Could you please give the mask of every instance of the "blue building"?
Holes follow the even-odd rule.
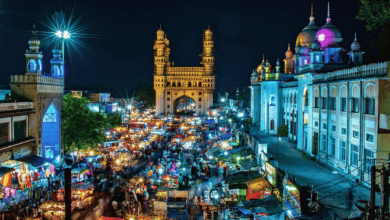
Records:
[[[291,51],[289,44],[286,53],[284,73],[280,73],[279,61],[277,61],[275,70],[271,72],[271,66],[263,57],[263,61],[251,75],[251,116],[261,132],[276,134],[277,128],[283,124],[288,125],[288,138],[296,142],[299,149],[311,155],[316,156],[319,161],[341,172],[351,173],[361,179],[369,180],[368,170],[374,158],[388,160],[390,156],[390,132],[389,128],[390,102],[390,75],[388,62],[363,64],[363,57],[364,53],[356,36],[352,41],[350,49],[344,49],[339,45],[343,40],[341,31],[331,22],[329,6],[328,4],[328,16],[325,24],[321,27],[315,26],[315,19],[312,12],[309,25],[304,28],[296,39],[295,54]]]

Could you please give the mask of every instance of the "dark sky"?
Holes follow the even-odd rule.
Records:
[[[310,4],[313,1],[317,27],[324,25],[327,14],[327,0],[301,0],[297,1],[287,0],[219,0],[200,0],[194,1],[184,0],[144,1],[126,0],[85,0],[81,1],[19,0],[5,0],[0,6],[0,58],[2,65],[0,73],[0,84],[9,84],[8,76],[12,74],[24,74],[25,64],[24,53],[28,46],[27,42],[31,35],[32,24],[36,23],[44,56],[44,72],[50,72],[49,61],[52,56],[52,45],[48,39],[54,33],[42,23],[48,23],[53,13],[62,9],[65,13],[65,18],[69,19],[74,8],[74,19],[82,18],[75,28],[84,27],[82,31],[73,33],[72,38],[83,44],[86,48],[76,44],[66,48],[66,89],[89,88],[95,90],[99,89],[124,90],[126,82],[127,87],[133,87],[137,84],[152,84],[153,58],[153,42],[160,24],[170,40],[170,59],[175,62],[175,66],[200,66],[200,59],[199,55],[202,51],[202,34],[209,24],[214,33],[216,52],[218,56],[216,63],[217,89],[235,89],[249,84],[249,78],[253,68],[260,64],[263,52],[274,67],[277,58],[284,59],[288,43],[295,44],[296,36],[309,22]],[[364,23],[355,19],[359,7],[358,0],[330,0],[332,22],[342,31],[343,39],[342,47],[349,49],[356,31],[363,50],[368,48],[370,40],[364,28]]]

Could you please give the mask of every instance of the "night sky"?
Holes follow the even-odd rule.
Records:
[[[0,73],[0,84],[9,84],[9,75],[25,73],[24,51],[29,48],[27,42],[31,36],[32,24],[36,24],[44,56],[44,72],[50,72],[49,63],[52,55],[54,32],[44,25],[49,23],[52,15],[55,11],[64,11],[66,20],[70,18],[73,9],[74,15],[73,25],[78,18],[80,22],[74,27],[83,29],[70,35],[80,43],[66,48],[66,89],[110,90],[112,92],[123,91],[126,85],[130,90],[138,84],[152,84],[153,60],[153,45],[157,30],[161,24],[170,42],[171,53],[169,58],[178,66],[200,66],[200,59],[199,55],[202,51],[202,34],[209,24],[214,34],[217,57],[216,66],[216,90],[230,90],[249,85],[249,78],[252,71],[261,61],[263,52],[274,68],[277,57],[284,60],[288,42],[294,45],[297,35],[309,22],[311,1],[314,5],[314,14],[317,26],[324,26],[327,13],[327,0],[301,0],[297,1],[285,0],[261,1],[233,0],[209,1],[167,0],[163,1],[105,0],[61,1],[37,0],[5,0],[0,4],[0,58],[2,65]],[[349,49],[356,31],[363,50],[369,47],[370,39],[364,28],[364,23],[355,19],[359,6],[359,0],[330,0],[330,6],[332,23],[340,29],[343,35],[342,47]]]

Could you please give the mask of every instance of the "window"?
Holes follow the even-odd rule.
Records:
[[[339,154],[339,160],[345,161],[346,159],[346,142],[342,141],[340,141]]]
[[[359,99],[357,98],[351,98],[350,101],[350,111],[356,113],[360,112],[359,111]]]
[[[22,120],[24,121],[18,121],[14,122],[14,141],[18,141],[27,138],[26,129],[26,120]]]
[[[53,105],[50,105],[50,106],[46,112],[43,118],[43,122],[56,122],[57,116],[57,112]]]
[[[353,130],[353,137],[355,138],[359,138],[359,132],[355,130]]]
[[[329,154],[335,156],[336,146],[336,139],[333,137],[331,137],[331,148]]]
[[[374,152],[368,149],[363,150],[366,152],[364,152],[365,154],[365,164],[366,162],[365,168],[365,172],[370,172],[370,169],[373,164],[372,162],[374,161],[371,159],[374,159]]]
[[[1,124],[0,125],[0,145],[3,144],[8,143],[9,129],[9,123],[3,123]]]
[[[327,137],[324,133],[322,136],[322,150],[325,151],[327,146]]]
[[[170,92],[167,92],[167,95],[170,95]]]
[[[369,142],[373,142],[374,140],[374,135],[370,134],[366,134],[366,140]]]
[[[326,97],[322,97],[322,109],[328,109],[327,97],[326,99]]]
[[[170,98],[167,98],[167,101],[170,101]]]
[[[371,98],[365,98],[364,101],[365,102],[364,105],[364,114],[368,114],[373,115],[375,114],[375,99]]]
[[[352,151],[352,158],[351,165],[357,167],[358,165],[358,159],[359,151],[358,146],[354,145],[351,145]]]
[[[304,114],[304,124],[307,124],[308,122],[308,114]]]
[[[274,120],[272,119],[270,122],[270,130],[274,130],[275,128],[274,124]]]
[[[167,108],[170,108],[170,105],[167,105]]]
[[[325,123],[323,123],[323,129],[327,129],[327,124]]]
[[[200,108],[203,106],[199,105],[199,109]]]
[[[202,95],[201,91],[200,93],[199,91],[199,95]]]
[[[336,110],[336,98],[335,97],[331,97],[330,99],[331,103],[330,102],[331,107],[330,105],[331,109],[332,110]]]
[[[331,131],[334,132],[336,131],[336,126],[335,125],[331,125]]]
[[[341,111],[342,111],[346,112],[347,110],[347,105],[346,98],[341,98]]]
[[[318,64],[320,62],[319,57],[319,55],[316,55],[316,59],[315,59]]]
[[[319,97],[315,97],[315,106],[313,107],[318,108],[320,107],[320,101]]]
[[[200,99],[199,97],[199,101],[202,101],[201,97]]]
[[[315,127],[318,127],[319,124],[316,120],[315,123]]]
[[[346,135],[347,131],[346,128],[341,128],[341,134]]]

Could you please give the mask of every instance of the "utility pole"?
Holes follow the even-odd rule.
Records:
[[[381,219],[384,220],[386,219],[385,214],[385,213],[389,211],[389,170],[383,165],[382,164],[381,175]]]
[[[371,189],[370,204],[369,219],[371,220],[375,220],[375,197],[376,179],[376,170],[375,161],[374,159],[374,163],[371,167]]]

